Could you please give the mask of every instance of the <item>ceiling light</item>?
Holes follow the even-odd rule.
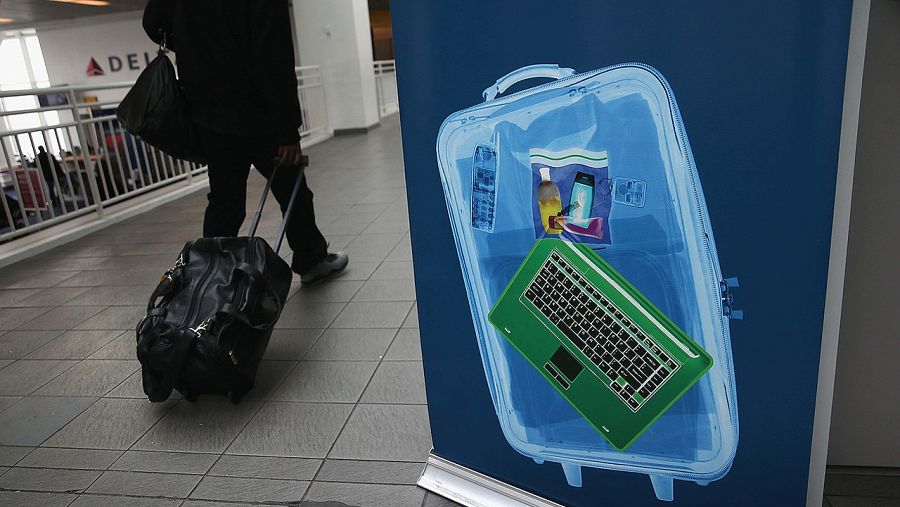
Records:
[[[81,5],[94,6],[106,6],[110,5],[110,2],[105,0],[50,0],[52,1],[62,3],[69,3]]]
[[[15,21],[13,18],[0,17],[0,23],[11,23]]]

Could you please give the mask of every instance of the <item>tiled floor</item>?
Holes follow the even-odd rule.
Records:
[[[824,507],[900,507],[900,469],[855,467],[829,467],[826,475]]]
[[[200,234],[205,200],[201,192],[0,271],[0,505],[211,505],[224,502],[319,505],[392,506],[451,505],[415,486],[431,444],[418,333],[398,118],[393,116],[367,135],[339,137],[307,149],[313,163],[307,174],[316,196],[317,221],[334,249],[347,250],[352,261],[344,277],[311,289],[295,285],[263,362],[255,390],[238,406],[211,396],[192,404],[175,396],[165,403],[149,404],[143,394],[133,332],[156,278],[172,263],[183,242]],[[260,226],[270,240],[280,220],[272,199]],[[254,206],[263,179],[253,176],[248,207]]]
[[[201,192],[0,271],[0,505],[72,506],[198,506],[251,504],[284,504],[310,506],[447,507],[455,504],[414,486],[430,446],[397,116],[367,135],[339,137],[308,149],[313,165],[307,174],[316,196],[317,221],[334,249],[346,249],[352,264],[341,278],[309,290],[296,284],[263,361],[255,390],[238,406],[214,397],[188,404],[176,394],[166,403],[149,404],[142,391],[133,331],[159,273],[169,267],[182,244],[200,233],[205,199]],[[826,484],[826,507],[900,507],[897,471],[841,469],[830,470]],[[280,220],[271,199],[260,227],[271,238]],[[263,179],[253,176],[251,195],[258,195]]]

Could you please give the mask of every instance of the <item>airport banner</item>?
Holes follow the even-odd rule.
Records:
[[[709,1],[663,3],[574,0],[552,3],[529,0],[502,2],[396,0],[391,4],[420,329],[435,465],[446,473],[439,481],[427,469],[421,485],[469,505],[505,499],[523,505],[804,505],[807,496],[835,195],[852,1],[735,4]]]

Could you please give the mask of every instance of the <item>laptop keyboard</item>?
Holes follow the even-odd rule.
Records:
[[[529,301],[568,338],[575,347],[582,351],[607,379],[607,386],[635,413],[679,368],[679,363],[636,325],[611,301],[606,298],[555,249],[545,261],[525,290],[524,297]]]

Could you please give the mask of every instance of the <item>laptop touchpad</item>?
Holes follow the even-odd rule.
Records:
[[[583,369],[583,365],[562,346],[560,346],[549,360],[570,382],[573,382],[575,379]]]

